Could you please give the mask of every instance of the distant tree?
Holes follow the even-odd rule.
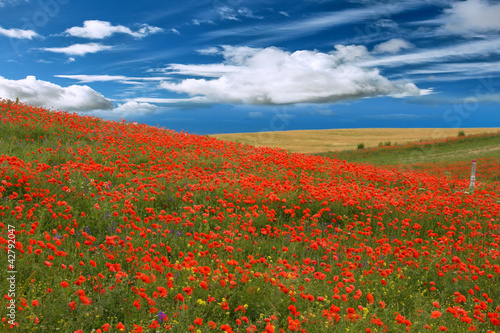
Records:
[[[365,147],[364,143],[361,143],[357,145],[357,148],[360,149],[364,149]]]

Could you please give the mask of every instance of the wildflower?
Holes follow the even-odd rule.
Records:
[[[167,296],[167,292],[166,288],[162,287],[157,287],[157,289],[161,297],[165,297]]]
[[[437,318],[441,317],[442,313],[439,311],[432,311],[431,316],[429,317],[433,318]]]
[[[164,313],[161,311],[160,310],[158,316],[159,318],[159,322],[165,321],[165,323],[168,319],[168,316]]]

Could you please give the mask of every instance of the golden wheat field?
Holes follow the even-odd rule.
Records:
[[[460,131],[464,131],[465,135],[485,133],[494,133],[500,131],[500,128],[495,128],[381,128],[357,129],[302,130],[266,132],[223,134],[210,135],[219,139],[248,144],[255,146],[263,146],[283,148],[291,152],[312,153],[319,153],[331,151],[338,151],[356,149],[358,144],[362,143],[367,147],[371,147],[378,146],[380,142],[386,143],[390,141],[392,145],[418,141],[436,139],[457,136]]]

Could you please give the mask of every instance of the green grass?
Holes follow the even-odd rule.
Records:
[[[494,134],[486,134],[463,136],[441,140],[418,142],[400,145],[385,146],[361,150],[357,149],[347,151],[323,153],[319,155],[345,160],[349,162],[366,163],[376,165],[409,165],[421,163],[451,163],[480,158],[498,158],[500,155],[500,133]]]

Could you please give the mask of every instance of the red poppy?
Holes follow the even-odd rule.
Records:
[[[433,318],[437,318],[441,317],[442,313],[439,311],[432,311],[431,316],[429,317]]]

